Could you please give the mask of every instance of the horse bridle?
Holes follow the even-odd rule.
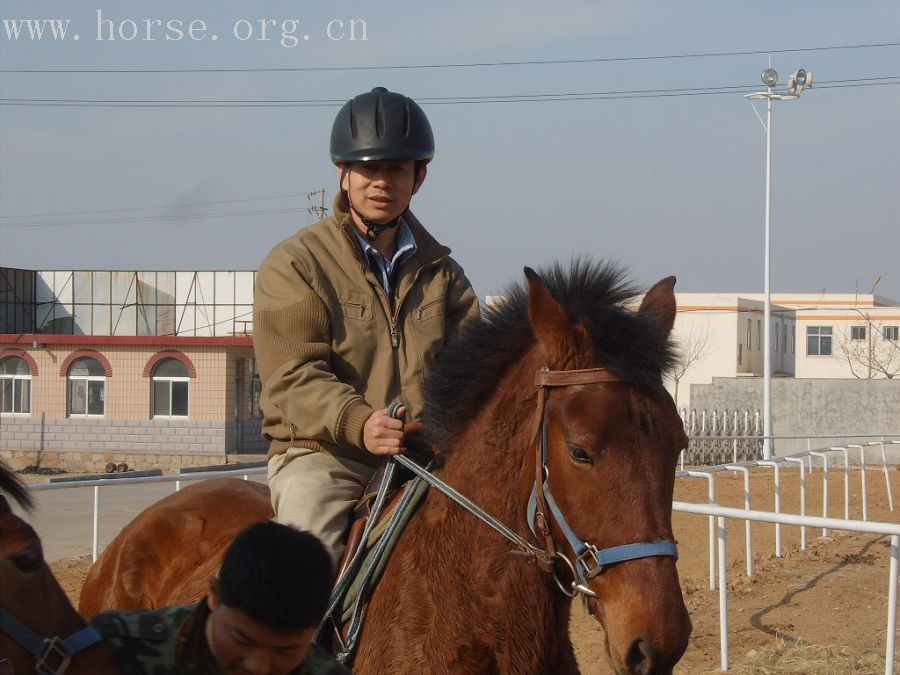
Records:
[[[39,675],[63,675],[75,655],[100,641],[102,637],[93,627],[87,626],[66,638],[56,636],[49,638],[41,638],[10,614],[7,610],[0,608],[0,631],[8,635],[36,659],[35,672]]]
[[[569,525],[550,492],[549,479],[546,404],[551,388],[579,385],[616,383],[624,381],[605,368],[597,368],[555,371],[545,368],[536,372],[535,383],[539,388],[535,431],[532,440],[536,448],[536,477],[527,508],[527,522],[532,533],[543,545],[543,549],[536,546],[486,512],[466,497],[408,457],[397,455],[391,459],[402,465],[522,549],[522,553],[544,570],[550,572],[561,591],[572,598],[580,593],[589,611],[594,613],[587,599],[598,597],[586,584],[612,564],[649,557],[666,556],[678,559],[677,543],[669,540],[638,542],[600,549],[578,537]],[[556,523],[574,554],[574,561],[560,551],[551,534],[551,520]],[[561,561],[571,574],[571,581],[559,579],[555,563]],[[401,404],[392,405],[391,410],[396,410]]]
[[[548,556],[565,563],[573,579],[568,587],[553,570],[554,579],[561,590],[572,598],[581,593],[585,599],[598,596],[587,586],[588,581],[604,571],[609,565],[648,557],[667,556],[678,558],[677,543],[669,540],[638,542],[600,549],[577,536],[567,522],[550,491],[548,459],[548,431],[546,417],[546,404],[552,388],[578,385],[615,383],[624,381],[605,368],[597,368],[555,371],[544,368],[536,372],[535,383],[538,387],[537,422],[532,441],[536,449],[536,474],[527,509],[527,521],[532,534],[544,544],[544,549]],[[555,522],[575,556],[573,560],[560,551],[551,534],[551,521]]]

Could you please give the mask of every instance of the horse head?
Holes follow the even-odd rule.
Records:
[[[112,659],[99,642],[100,636],[91,629],[86,629],[84,621],[76,612],[45,561],[40,540],[33,528],[13,512],[5,496],[0,494],[0,611],[0,660],[7,657],[14,673],[66,673],[70,675],[105,674],[118,672]],[[16,477],[0,463],[0,489],[25,508],[31,508],[31,498]]]
[[[555,507],[546,506],[546,525],[553,544],[565,558],[562,584],[582,592],[589,610],[605,628],[609,658],[618,673],[669,673],[687,646],[691,625],[680,590],[671,520],[675,464],[687,440],[673,401],[662,385],[662,372],[672,360],[668,340],[675,318],[674,276],[661,280],[646,293],[638,311],[594,311],[578,317],[556,299],[538,274],[528,269],[528,315],[537,340],[538,363],[558,376],[537,377],[549,387],[541,395],[534,444],[543,447],[543,481]]]

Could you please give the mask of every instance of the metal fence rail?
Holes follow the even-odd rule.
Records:
[[[880,523],[773,513],[725,507],[713,504],[699,504],[673,501],[673,509],[678,512],[705,515],[716,520],[716,536],[718,555],[720,632],[720,649],[721,671],[728,671],[728,593],[726,552],[727,548],[725,520],[729,518],[806,527],[817,527],[891,536],[891,557],[888,576],[887,641],[885,657],[886,661],[885,670],[886,675],[892,675],[894,671],[898,566],[900,559],[900,524]]]
[[[88,488],[93,488],[92,561],[96,561],[99,553],[100,487],[115,487],[128,484],[149,483],[175,483],[175,491],[179,490],[183,481],[201,480],[209,478],[228,476],[233,477],[239,476],[244,480],[249,480],[250,475],[265,474],[266,466],[256,468],[237,468],[233,470],[206,472],[188,473],[173,475],[108,479],[102,478],[94,480],[35,484],[27,486],[29,491],[36,492],[67,489]]]
[[[867,473],[876,470],[883,474],[890,512],[895,509],[888,471],[885,445],[900,445],[900,440],[880,440],[861,444],[850,443],[840,446],[831,446],[774,458],[769,461],[748,461],[680,471],[675,475],[687,478],[702,478],[708,482],[708,504],[673,502],[673,509],[680,512],[707,515],[709,522],[709,560],[710,590],[719,589],[721,667],[724,672],[728,669],[727,565],[726,560],[725,518],[745,520],[746,576],[753,576],[752,520],[773,523],[775,528],[775,557],[782,556],[781,528],[784,524],[801,526],[801,550],[807,547],[807,528],[822,528],[823,536],[827,536],[830,529],[887,535],[891,536],[891,556],[889,580],[886,659],[886,674],[892,675],[894,666],[898,562],[900,551],[900,524],[868,522],[868,488]],[[775,513],[751,510],[751,468],[771,469],[774,474],[773,484]],[[722,472],[741,473],[744,479],[744,510],[716,505],[716,475]],[[798,467],[800,515],[781,513],[782,468]],[[811,480],[816,469],[821,469],[823,489],[822,517],[807,516],[806,494],[807,472]],[[843,481],[844,506],[842,519],[828,517],[829,480],[838,472],[828,470],[830,466],[839,466]],[[862,520],[850,520],[850,484],[854,470],[859,472]],[[867,462],[866,449],[880,448],[880,461],[877,466]]]

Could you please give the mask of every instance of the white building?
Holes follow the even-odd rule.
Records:
[[[900,302],[872,294],[780,294],[772,294],[772,370],[775,377],[873,379],[900,376]],[[762,294],[677,293],[678,312],[673,333],[682,351],[674,375],[667,383],[680,408],[690,406],[690,385],[711,383],[713,377],[763,377],[763,323],[764,301]]]

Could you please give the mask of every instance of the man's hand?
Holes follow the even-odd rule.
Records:
[[[404,425],[403,418],[406,413],[406,406],[401,406],[397,411],[397,418],[393,418],[388,415],[387,409],[379,410],[372,413],[365,423],[363,437],[365,448],[374,455],[395,455],[404,451]]]

